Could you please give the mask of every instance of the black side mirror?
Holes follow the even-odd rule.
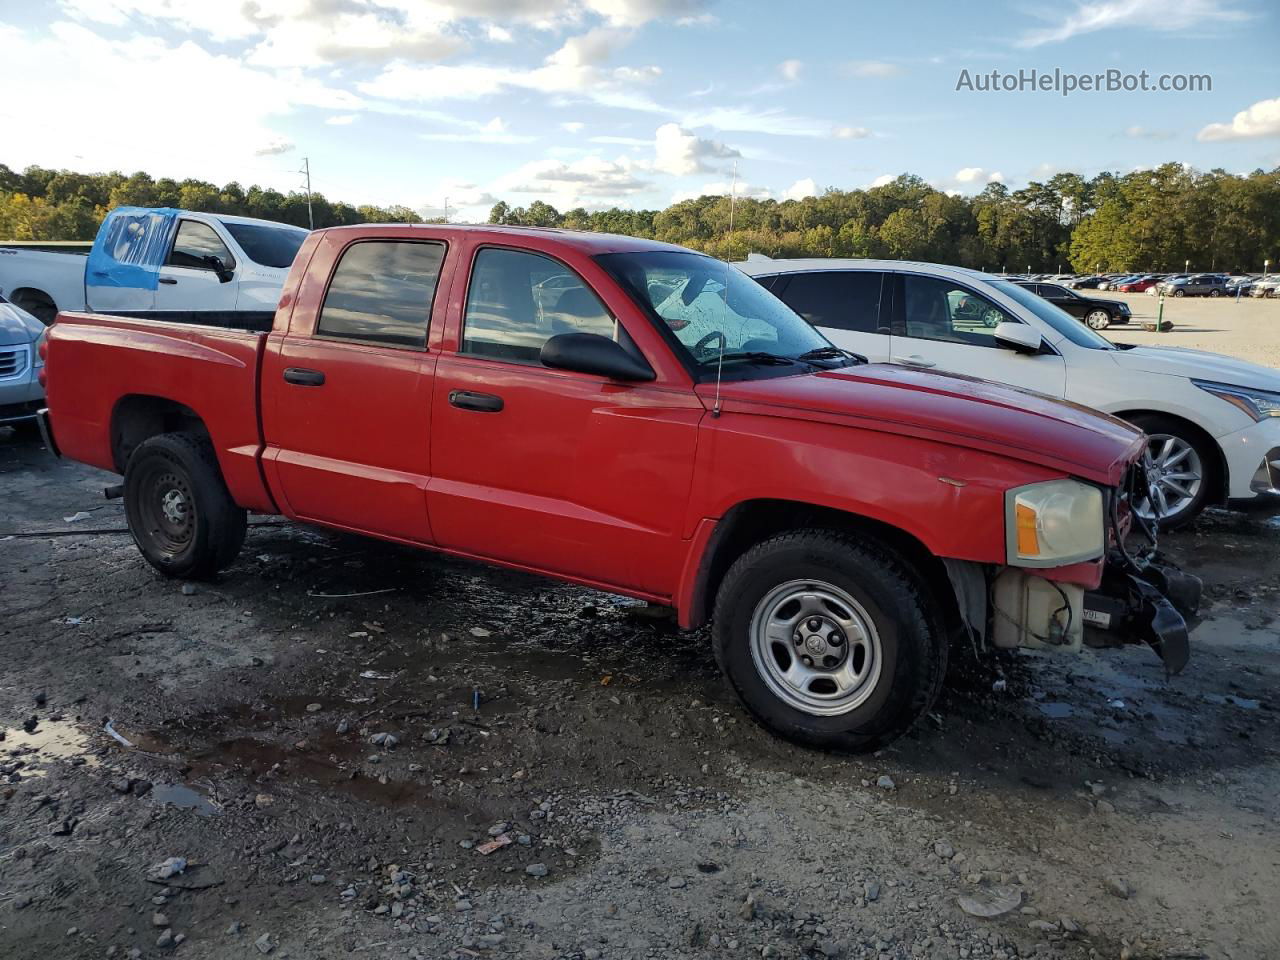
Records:
[[[202,258],[215,273],[221,283],[225,283],[230,282],[233,278],[233,271],[221,258],[215,255],[209,254]]]
[[[656,375],[645,361],[634,356],[613,340],[598,334],[584,333],[567,333],[551,337],[543,345],[540,352],[541,363],[546,367],[599,375],[621,381],[653,381]]]

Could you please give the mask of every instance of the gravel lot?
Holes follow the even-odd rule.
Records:
[[[1113,326],[1103,334],[1116,342],[1182,347],[1222,353],[1271,367],[1280,367],[1280,299],[1242,298],[1238,301],[1203,297],[1165,298],[1163,318],[1174,323],[1174,330],[1164,334],[1149,333],[1134,326],[1145,320],[1154,320],[1159,309],[1158,298],[1141,294],[1113,293],[1109,291],[1080,290],[1082,296],[1123,300],[1129,303],[1136,324],[1129,327]]]
[[[216,584],[189,587],[157,577],[122,534],[122,508],[100,498],[106,474],[63,462],[0,431],[0,950],[6,960],[85,957],[658,958],[1266,958],[1280,955],[1276,884],[1280,871],[1280,636],[1280,524],[1216,511],[1168,544],[1175,559],[1207,580],[1207,608],[1186,673],[1168,681],[1153,653],[1136,647],[1059,661],[1028,654],[985,660],[958,649],[943,696],[930,720],[883,754],[855,759],[803,750],[773,739],[748,720],[716,673],[705,639],[616,597],[264,519],[251,529],[242,559]],[[1280,304],[1186,303],[1175,310],[1235,317],[1274,315]]]

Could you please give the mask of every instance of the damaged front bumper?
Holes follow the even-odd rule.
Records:
[[[1126,563],[1122,557],[1106,564],[1099,589],[1085,593],[1083,618],[1085,625],[1103,633],[1086,638],[1091,645],[1108,646],[1122,643],[1145,642],[1160,656],[1170,674],[1178,674],[1190,659],[1189,622],[1197,616],[1203,585],[1199,578],[1182,572],[1158,556],[1153,559],[1137,563]]]

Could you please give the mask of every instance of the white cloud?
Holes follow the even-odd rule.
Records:
[[[650,187],[651,183],[640,176],[642,171],[625,156],[612,161],[594,154],[567,163],[550,159],[533,161],[498,179],[492,186],[492,191],[501,195],[518,194],[540,197],[562,209],[580,205],[587,199],[596,202],[612,200],[619,202]]]
[[[817,195],[817,188],[814,179],[810,178],[795,181],[783,194],[783,199],[788,200],[801,200],[808,197],[812,197]]]
[[[754,109],[743,107],[725,107],[712,109],[686,116],[683,121],[684,126],[690,128],[709,126],[722,131],[758,133],[786,136],[825,137],[831,129],[827,123],[811,118],[792,115],[779,108]]]
[[[271,156],[283,154],[294,150],[296,146],[293,142],[285,138],[276,136],[272,138],[267,142],[253,151],[256,156]]]
[[[496,24],[487,24],[485,31],[486,38],[491,42],[498,43],[508,43],[513,42],[514,38],[511,31]]]
[[[667,123],[657,129],[654,142],[655,156],[654,169],[677,176],[683,176],[715,169],[714,161],[742,156],[738,151],[718,141],[702,138],[674,123]]]
[[[352,114],[344,114],[340,115],[334,115],[329,117],[324,121],[328,125],[343,126],[353,124],[356,120],[358,115]]]
[[[673,194],[670,202],[675,203],[704,196],[728,196],[732,195],[738,199],[750,198],[755,199],[769,199],[773,194],[768,188],[751,184],[739,179],[736,184],[732,181],[722,181],[705,183],[698,187],[681,190]]]
[[[961,183],[971,183],[976,181],[981,178],[984,172],[982,168],[978,167],[967,167],[957,171],[954,175],[955,180]]]
[[[584,128],[585,124],[579,121],[568,121],[560,124],[561,128],[570,133],[575,134],[581,132]]]
[[[891,174],[882,174],[874,179],[869,185],[869,188],[874,188],[886,186],[892,183],[897,179],[897,175]]]
[[[585,0],[585,7],[616,25],[637,26],[652,20],[663,19],[676,19],[678,23],[698,18],[708,4],[707,0]]]
[[[1005,183],[1005,176],[999,171],[992,171],[987,177],[987,183]]]
[[[900,65],[884,61],[872,60],[852,61],[845,65],[846,72],[857,77],[876,77],[880,78],[898,75],[904,72]]]
[[[223,183],[231,179],[256,180],[281,189],[296,189],[295,164],[255,156],[255,151],[285,139],[273,125],[305,105],[346,112],[362,106],[360,98],[305,77],[250,68],[234,57],[213,54],[190,39],[172,45],[160,39],[131,35],[126,39],[108,40],[82,25],[63,21],[52,25],[46,35],[0,24],[0,88],[15,91],[29,86],[32,77],[40,77],[39,96],[8,96],[0,99],[0,129],[24,131],[22,137],[5,137],[5,162],[19,167],[34,163],[57,168],[73,165],[82,170],[144,169],[156,176],[200,177]],[[163,135],[140,135],[137,125],[120,122],[119,112],[101,109],[102,103],[136,103],[141,90],[146,92],[148,114],[163,119]],[[235,109],[192,109],[191,90],[215,91],[219,103],[235,104]]]
[[[629,41],[630,33],[622,30],[605,28],[596,28],[585,33],[567,38],[563,45],[545,60],[550,65],[569,68],[596,66],[609,60],[618,49]]]
[[[1280,98],[1259,101],[1236,114],[1230,123],[1215,123],[1205,126],[1197,135],[1198,141],[1216,141],[1276,136],[1280,136]]]
[[[779,64],[778,68],[780,73],[785,80],[793,82],[797,80],[800,76],[804,66],[803,62],[797,59],[788,59]]]
[[[832,136],[838,139],[863,139],[872,135],[872,131],[867,128],[850,126],[837,126],[832,129]]]
[[[1125,136],[1132,139],[1166,140],[1174,138],[1175,134],[1171,131],[1157,130],[1150,129],[1139,125],[1134,125],[1126,128],[1124,132]]]
[[[1206,27],[1249,19],[1249,14],[1237,9],[1225,0],[1101,0],[1097,2],[1081,2],[1077,0],[1073,9],[1057,22],[1047,27],[1027,31],[1016,42],[1018,46],[1029,48],[1064,41],[1076,36],[1114,28],[1130,28],[1143,32],[1174,32],[1190,29],[1202,32]]]
[[[635,137],[615,135],[599,135],[589,138],[592,143],[620,145],[635,147],[649,147],[653,145],[653,141],[649,139]]]

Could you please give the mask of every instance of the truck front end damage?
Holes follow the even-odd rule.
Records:
[[[1155,651],[1171,675],[1183,670],[1190,655],[1188,622],[1196,617],[1201,595],[1201,580],[1178,569],[1158,552],[1155,525],[1133,509],[1148,489],[1142,463],[1134,463],[1119,488],[1107,492],[1076,481],[1055,481],[1009,492],[1009,565],[995,568],[947,560],[947,567],[963,618],[971,634],[1005,650],[1019,647],[1078,653],[1084,646],[1104,647],[1143,642]],[[1091,532],[1099,520],[1103,526],[1103,558],[1088,559]]]

